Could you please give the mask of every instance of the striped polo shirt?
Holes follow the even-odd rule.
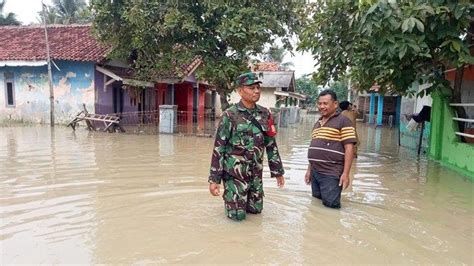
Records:
[[[339,178],[343,171],[344,165],[344,145],[350,143],[355,144],[357,141],[355,133],[355,129],[350,119],[344,116],[339,113],[335,113],[332,117],[330,117],[324,125],[321,125],[322,121],[322,117],[316,122],[313,128],[310,145],[308,151],[308,159],[313,169],[322,175],[333,176]]]

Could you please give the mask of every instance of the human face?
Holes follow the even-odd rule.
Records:
[[[259,82],[251,85],[244,85],[239,88],[238,92],[241,97],[243,102],[248,104],[253,105],[259,100],[261,92],[260,86]]]
[[[332,116],[335,112],[338,106],[338,102],[333,100],[331,96],[332,95],[323,95],[318,98],[318,108],[322,116],[327,118],[328,117]]]

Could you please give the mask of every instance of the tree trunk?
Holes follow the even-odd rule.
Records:
[[[227,100],[227,93],[223,90],[219,90],[218,92],[220,97],[221,107],[222,111],[225,111],[230,105],[228,101]]]
[[[225,111],[230,105],[227,99],[227,97],[232,91],[232,87],[231,83],[227,82],[222,82],[218,85],[217,92],[218,92],[220,97],[221,107],[222,111]]]

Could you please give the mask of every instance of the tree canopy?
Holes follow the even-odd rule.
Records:
[[[267,62],[276,62],[280,63],[280,68],[284,70],[288,70],[292,67],[294,67],[294,63],[292,62],[284,62],[284,58],[287,54],[288,52],[285,48],[280,46],[276,44],[273,44],[265,50],[263,54],[263,60]]]
[[[308,75],[305,75],[301,77],[296,79],[296,91],[304,94],[307,95],[307,100],[306,98],[305,104],[308,106],[315,106],[316,100],[318,96],[319,92],[319,87],[313,79]]]
[[[46,12],[46,22],[49,24],[71,24],[75,23],[80,24],[88,23],[92,22],[93,18],[85,0],[53,0],[53,5],[49,6],[46,6],[45,10]],[[38,20],[43,24],[43,16],[42,11],[37,14],[39,15]]]
[[[331,82],[326,86],[322,86],[317,84],[313,78],[308,74],[296,79],[296,91],[307,95],[307,98],[305,102],[306,106],[315,106],[317,102],[318,96],[321,90],[326,89],[332,89],[336,94],[338,102],[342,101],[347,100],[348,93],[348,89],[347,80],[343,79],[339,81]]]
[[[429,0],[359,0],[338,1],[326,0],[317,0],[308,6],[302,20],[305,24],[300,34],[299,50],[311,52],[318,63],[318,70],[313,77],[322,84],[337,79],[348,72],[358,90],[369,90],[375,83],[379,85],[382,93],[388,90],[406,95],[411,84],[415,81],[434,84],[427,92],[435,88],[449,86],[443,76],[443,71],[447,68],[461,68],[465,64],[474,62],[469,50],[473,34],[473,17],[474,5],[469,1]]]
[[[127,58],[133,52],[133,65],[137,70],[138,76],[151,77],[155,71],[170,70],[179,71],[179,65],[188,62],[196,56],[200,56],[204,62],[197,72],[198,77],[208,81],[218,88],[224,108],[226,107],[226,97],[232,89],[232,81],[240,72],[248,70],[249,57],[261,54],[266,45],[274,42],[276,38],[280,38],[285,49],[292,49],[290,39],[299,25],[297,10],[304,4],[304,0],[253,1],[247,0],[225,1],[179,1],[139,0],[131,1],[117,0],[111,1],[91,0],[91,8],[95,17],[94,28],[100,38],[114,47],[113,56]]]
[[[21,25],[21,22],[18,21],[15,14],[10,12],[5,14],[4,13],[4,8],[6,1],[7,0],[0,0],[0,25]]]

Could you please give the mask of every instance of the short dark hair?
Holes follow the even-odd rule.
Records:
[[[329,89],[324,89],[326,90],[321,91],[318,97],[318,98],[322,96],[329,95],[330,95],[333,101],[337,101],[337,96],[335,92],[333,90]]]
[[[351,103],[348,101],[343,101],[339,103],[339,106],[341,110],[348,110],[349,106],[350,108]]]

